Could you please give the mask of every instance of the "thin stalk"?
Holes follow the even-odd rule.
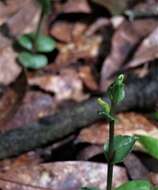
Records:
[[[37,42],[41,29],[42,22],[44,17],[44,12],[45,11],[41,10],[40,16],[37,27],[35,34],[34,43],[34,49],[35,51],[36,47]]]
[[[108,163],[107,178],[107,190],[112,190],[112,186],[113,172],[113,164],[114,148],[114,126],[115,122],[113,119],[111,122],[110,120],[109,127],[109,146],[108,159]],[[111,113],[113,116],[113,108],[114,106],[112,102],[111,109]]]

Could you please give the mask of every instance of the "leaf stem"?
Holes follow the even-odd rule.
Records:
[[[40,16],[37,27],[35,34],[34,41],[34,50],[36,50],[36,46],[38,38],[40,33],[42,23],[44,16],[44,12],[42,8],[40,15]]]
[[[108,163],[107,178],[107,189],[105,190],[110,190],[112,189],[112,185],[113,171],[113,164],[114,148],[114,127],[115,121],[113,120],[111,120],[109,124],[109,144],[108,159]],[[110,113],[113,114],[114,110],[113,112],[114,108],[114,104],[112,102],[111,111]]]

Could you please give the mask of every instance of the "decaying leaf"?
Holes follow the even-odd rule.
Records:
[[[42,117],[43,117],[54,112],[56,108],[56,104],[54,100],[51,96],[40,92],[28,91],[25,96],[22,103],[20,104],[19,105],[18,109],[16,114],[12,115],[12,116],[8,121],[4,127],[4,125],[0,125],[0,130],[3,131],[8,130],[14,128],[23,127],[32,122],[36,121]]]
[[[24,166],[26,167],[22,167],[10,169],[4,169],[3,172],[0,172],[0,179],[11,180],[14,184],[20,185],[18,184],[23,184],[28,185],[34,187],[50,189],[55,190],[78,190],[83,186],[91,186],[98,187],[102,190],[105,189],[106,185],[106,175],[107,165],[103,164],[99,164],[90,162],[77,162],[69,161],[67,162],[59,162],[47,164],[35,165],[30,167]],[[127,175],[125,169],[121,167],[115,166],[114,169],[114,176],[113,183],[114,187],[115,187],[123,183],[127,180]],[[0,188],[4,189],[4,183],[0,184]],[[7,190],[12,190],[8,188]]]
[[[0,51],[0,83],[4,85],[7,85],[14,81],[21,71],[21,70],[20,66],[16,63],[16,57],[17,55],[11,47],[7,47],[7,48],[2,49],[2,51]]]
[[[96,81],[94,77],[94,75],[90,67],[91,66],[82,66],[84,67],[80,67],[79,71],[79,75],[83,82],[86,87],[91,90],[95,90],[94,91],[98,89],[98,86]]]
[[[122,13],[127,7],[128,9],[128,5],[130,0],[116,0],[118,1],[114,0],[91,0],[105,7],[106,8],[114,15]]]
[[[139,47],[131,61],[127,64],[128,65],[124,67],[126,68],[131,68],[139,66],[144,63],[146,63],[153,60],[158,58],[158,27],[145,39],[144,40]]]
[[[88,0],[73,1],[75,0],[68,0],[65,4],[63,8],[63,12],[66,13],[81,13],[79,12],[84,13],[90,13],[91,11],[91,9],[87,1]]]
[[[118,114],[118,120],[116,124],[115,130],[115,134],[118,135],[129,135],[140,134],[149,135],[157,137],[158,135],[158,130],[156,125],[142,115],[133,113],[125,113],[121,114]],[[103,123],[105,122],[101,122],[99,123],[93,124],[90,128],[84,129],[81,131],[79,137],[78,136],[78,141],[91,143],[94,144],[104,144],[108,139],[108,124]]]
[[[29,79],[29,84],[38,86],[46,91],[55,93],[55,96],[58,101],[69,99],[80,101],[88,97],[83,94],[83,85],[81,80],[78,75],[76,71],[72,69],[65,69],[60,72],[60,75],[48,75],[41,77],[35,77],[31,79]]]
[[[157,22],[153,20],[147,19],[149,20],[137,20],[131,23],[132,22],[125,21],[119,26],[114,35],[112,39],[112,44],[111,51],[109,55],[105,60],[101,71],[101,81],[100,85],[102,90],[103,90],[107,89],[108,83],[110,79],[115,73],[119,71],[123,65],[127,62],[132,53],[136,48],[142,39],[152,32],[155,27],[156,29],[157,23]]]
[[[4,124],[10,120],[15,114],[22,102],[26,92],[27,88],[27,83],[26,74],[24,70],[23,70],[13,83],[8,87],[6,87],[6,89],[3,93],[2,98],[1,96],[0,107],[0,126],[5,126]]]

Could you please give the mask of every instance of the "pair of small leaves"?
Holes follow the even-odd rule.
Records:
[[[134,145],[136,141],[136,137],[132,136],[125,136],[117,135],[119,136],[115,136],[114,139],[113,144],[113,148],[114,152],[112,160],[113,164],[119,163],[123,161],[124,159],[132,149],[132,148]],[[109,146],[110,145],[106,144],[104,146],[104,151],[106,159],[108,160],[109,150]]]
[[[34,33],[30,33],[28,34],[22,35],[18,40],[19,45],[27,50],[32,51],[35,49],[36,52],[45,53],[47,53],[53,51],[55,49],[56,45],[55,41],[50,37],[45,35],[38,35],[38,37],[34,45],[35,38],[36,38]]]
[[[121,102],[125,97],[124,82],[124,75],[122,74],[120,74],[112,84],[109,88],[107,94],[108,92],[108,95],[111,101],[115,104],[117,104]]]
[[[35,44],[34,45],[35,38],[35,34],[33,33],[29,33],[31,34],[26,34],[22,36],[18,39],[18,44],[23,48],[27,50],[28,51],[24,51],[19,54],[18,59],[23,66],[30,69],[38,69],[42,68],[48,64],[48,60],[46,56],[42,54],[32,53],[34,49],[37,52],[41,53],[45,53],[50,52],[54,50],[56,45],[54,40],[51,37],[43,35],[39,35],[37,39]]]
[[[115,119],[111,114],[110,112],[111,108],[111,106],[105,101],[101,98],[99,98],[98,97],[97,102],[100,106],[101,107],[101,111],[98,112],[100,116],[104,117],[105,118],[109,121],[114,121]]]

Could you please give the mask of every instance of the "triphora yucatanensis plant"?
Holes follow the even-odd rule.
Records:
[[[117,164],[123,161],[126,156],[127,156],[132,149],[136,141],[139,141],[142,145],[146,151],[148,153],[154,157],[158,159],[158,139],[149,136],[141,135],[128,136],[126,135],[119,135],[115,136],[115,125],[116,119],[115,110],[117,105],[125,98],[124,79],[124,75],[120,74],[108,89],[107,91],[108,99],[109,97],[109,102],[108,102],[101,98],[98,98],[97,103],[99,104],[100,108],[99,112],[97,113],[103,117],[109,124],[109,141],[104,146],[104,151],[105,157],[107,161],[108,166],[107,173],[107,185],[106,190],[111,190],[113,189],[112,184],[113,176],[113,168],[114,164]],[[116,188],[114,188],[114,190],[155,190],[158,188],[154,188],[148,181],[144,180],[135,180],[124,183],[120,186]],[[96,187],[83,187],[80,189],[85,190],[100,190]]]
[[[25,34],[19,37],[19,38],[17,41],[21,48],[20,50],[21,50],[18,56],[18,59],[21,65],[22,64],[25,68],[34,69],[38,69],[42,68],[48,64],[48,60],[46,55],[43,54],[48,53],[54,50],[56,45],[55,41],[50,36],[42,34],[41,31],[41,26],[44,19],[48,14],[50,12],[51,4],[51,0],[37,0],[41,8],[40,18],[39,19],[36,30],[35,32]]]

